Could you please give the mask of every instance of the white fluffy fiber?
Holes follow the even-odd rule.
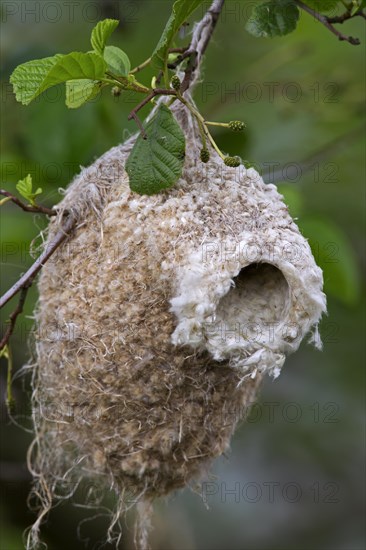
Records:
[[[315,262],[308,243],[290,217],[274,185],[265,185],[259,175],[253,168],[242,173],[239,179],[224,181],[224,192],[234,206],[239,195],[246,207],[242,212],[243,219],[248,214],[248,224],[238,225],[234,207],[231,216],[235,227],[231,228],[227,219],[227,234],[208,239],[203,235],[200,242],[191,243],[188,247],[185,265],[175,270],[178,282],[175,295],[171,300],[172,310],[179,321],[171,339],[176,344],[188,344],[195,347],[207,349],[217,361],[230,359],[232,365],[246,371],[264,370],[277,376],[287,353],[295,351],[306,333],[317,324],[326,307],[325,297],[322,291],[322,272]],[[267,273],[260,282],[262,293],[252,285],[255,295],[252,300],[248,292],[235,293],[230,301],[230,293],[235,285],[233,280],[243,268],[255,264],[268,264],[281,271],[283,278],[276,271],[267,269]],[[257,329],[254,337],[245,339],[245,335],[250,328]],[[218,306],[225,297],[225,308]],[[231,311],[236,310],[236,314],[225,313],[225,309]],[[272,306],[277,311],[269,311]],[[270,296],[270,303],[265,300]],[[318,338],[317,345],[321,345]]]

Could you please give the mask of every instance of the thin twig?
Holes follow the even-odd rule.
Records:
[[[24,275],[22,275],[18,281],[0,298],[0,309],[13,297],[24,288],[29,288],[33,282],[36,276],[43,266],[68,236],[71,232],[76,222],[75,218],[71,216],[68,216],[63,226],[56,234],[42,254],[37,259]]]
[[[147,135],[143,125],[141,121],[136,112],[131,112],[131,119],[132,117],[135,121],[140,130],[141,136],[142,134],[143,139],[147,139]]]
[[[40,205],[36,205],[32,206],[24,203],[19,199],[11,193],[3,189],[0,189],[0,195],[8,198],[12,202],[18,206],[23,210],[27,212],[40,213],[45,214],[49,216],[55,216],[57,213],[57,211]]]
[[[362,10],[353,14],[349,11],[345,12],[345,13],[339,16],[327,17],[329,23],[343,24],[346,21],[355,17],[361,17],[365,19],[366,19],[366,12],[365,14]]]
[[[185,46],[183,47],[170,48],[169,50],[169,53],[182,53],[182,54],[186,52],[189,48],[189,46]]]
[[[342,23],[346,20],[351,18],[359,14],[350,15],[349,12],[346,12],[346,16],[342,16],[331,18],[326,16],[311,8],[300,0],[296,0],[296,5],[312,16],[321,23],[341,41],[346,41],[353,45],[359,45],[361,41],[357,38],[354,38],[350,36],[346,36],[333,26],[333,23]]]
[[[128,116],[128,120],[134,119],[137,123],[141,131],[143,137],[146,139],[146,133],[137,115],[138,110],[139,111],[155,97],[159,95],[176,95],[176,91],[172,89],[159,88],[155,88],[132,110]]]
[[[3,337],[0,342],[0,352],[8,343],[10,338],[13,333],[18,315],[22,313],[25,301],[30,284],[31,286],[31,281],[27,286],[23,286],[21,290],[18,304],[16,308],[9,317],[9,325]]]
[[[130,71],[130,74],[135,74],[139,72],[149,65],[151,61],[151,57],[150,57],[143,62],[134,68]]]

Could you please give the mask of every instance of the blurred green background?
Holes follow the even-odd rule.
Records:
[[[342,31],[361,38],[362,45],[357,47],[341,42],[306,14],[302,14],[297,31],[287,37],[269,40],[252,38],[243,28],[253,2],[228,0],[207,54],[202,81],[194,96],[206,119],[222,121],[241,119],[247,123],[247,131],[239,137],[221,129],[214,133],[223,149],[253,161],[267,182],[276,180],[324,272],[329,314],[320,325],[324,346],[322,354],[303,342],[299,352],[288,358],[279,380],[267,380],[256,408],[234,436],[231,455],[216,462],[206,492],[207,508],[199,497],[188,489],[157,505],[152,542],[154,550],[280,550],[360,550],[365,547],[364,492],[364,337],[365,333],[363,271],[364,190],[363,100],[365,89],[364,71],[366,37],[362,18],[344,24]],[[87,51],[90,32],[98,20],[111,16],[122,20],[112,42],[128,52],[133,66],[150,56],[169,15],[172,2],[155,0],[59,2],[2,2],[1,113],[1,187],[14,192],[16,181],[31,172],[35,184],[44,189],[43,202],[50,206],[60,201],[58,189],[66,186],[76,172],[136,130],[133,123],[127,123],[127,114],[140,98],[131,93],[116,99],[107,92],[79,110],[66,110],[62,87],[54,88],[27,108],[15,102],[8,79],[15,66],[28,60],[76,50]],[[26,504],[30,483],[25,464],[27,448],[31,440],[29,413],[29,384],[15,374],[28,359],[26,342],[37,292],[33,287],[11,343],[14,357],[16,411],[11,422],[5,408],[6,362],[1,360],[1,453],[0,462],[1,504],[0,547],[5,550],[22,550],[22,531],[35,519]],[[24,213],[8,204],[1,208],[2,294],[31,263],[47,222],[43,217]],[[67,503],[55,508],[42,532],[51,550],[101,548],[108,518]],[[128,515],[120,548],[132,548],[133,518]],[[15,305],[13,301],[2,313],[2,329]],[[153,73],[147,70],[140,79],[148,84]]]

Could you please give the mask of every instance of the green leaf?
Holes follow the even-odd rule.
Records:
[[[170,187],[178,180],[181,175],[184,162],[185,148],[185,138],[183,132],[167,105],[161,104],[153,117],[146,126],[147,140],[140,135],[137,139],[126,163],[126,170],[129,176],[131,189],[137,193],[151,195]]]
[[[29,194],[33,193],[32,192],[32,186],[33,186],[32,182],[32,178],[30,174],[29,174],[23,179],[18,181],[17,185],[16,183],[16,187],[17,191],[25,198],[28,199]]]
[[[101,88],[100,82],[94,80],[86,79],[81,79],[79,80],[71,80],[66,82],[66,103],[67,107],[72,108],[77,108],[97,96]]]
[[[98,54],[92,53],[87,53],[73,52],[66,55],[59,55],[54,58],[49,58],[33,61],[19,66],[13,73],[10,80],[14,87],[17,99],[26,105],[47,89],[55,85],[72,80],[86,79],[97,80],[104,78],[106,67],[106,63]]]
[[[317,218],[306,218],[299,221],[299,226],[304,235],[308,239],[316,261],[323,271],[324,279],[324,289],[326,294],[332,295],[347,305],[353,305],[357,302],[360,292],[360,279],[356,256],[348,239],[340,227],[336,225],[331,221]]]
[[[161,37],[152,55],[152,64],[155,68],[163,70],[166,65],[169,53],[169,48],[170,48],[175,35],[181,26],[185,21],[205,0],[178,0],[173,4],[172,13],[168,21]]]
[[[255,6],[249,19],[246,25],[246,30],[256,37],[273,37],[286,35],[295,29],[299,18],[299,10],[295,3],[291,0],[271,0],[271,1]]]
[[[119,48],[114,46],[106,46],[104,52],[104,58],[107,64],[109,69],[114,75],[121,76],[127,76],[131,68],[130,60],[125,52]]]
[[[351,10],[351,15],[353,16],[360,10],[366,6],[366,2],[363,0],[353,0],[352,3],[353,6]]]
[[[42,193],[42,189],[38,188],[34,193],[33,190],[33,185],[32,178],[29,173],[24,179],[17,181],[16,188],[19,193],[29,202],[33,205],[35,204],[35,197]]]
[[[10,77],[10,82],[13,86],[13,89],[17,100],[24,105],[28,105],[35,97],[35,93],[40,87],[45,78],[51,69],[63,55],[57,54],[55,56],[27,62],[20,65],[14,70]]]
[[[100,56],[94,53],[88,53],[72,52],[72,53],[62,56],[52,68],[41,85],[41,91],[57,84],[65,82],[69,80],[89,79],[94,80],[100,80],[104,78],[106,69],[106,63]]]
[[[108,39],[114,31],[118,25],[120,21],[113,19],[106,19],[98,23],[93,30],[91,36],[91,44],[95,52],[100,53],[98,54],[103,55],[106,43]]]

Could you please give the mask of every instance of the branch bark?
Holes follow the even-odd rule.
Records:
[[[197,71],[203,56],[211,39],[224,4],[225,0],[214,0],[211,6],[202,19],[194,28],[190,45],[186,53],[190,51],[190,57],[182,84],[181,91],[184,92],[195,82]]]
[[[58,211],[39,205],[34,206],[28,205],[23,202],[11,193],[3,189],[0,189],[0,195],[8,198],[12,202],[18,206],[24,211],[28,212],[45,214],[49,216],[55,216]]]
[[[23,288],[28,287],[31,285],[34,279],[43,266],[47,261],[70,234],[76,222],[75,218],[69,216],[63,226],[56,234],[45,250],[37,259],[24,275],[6,292],[0,300],[0,309],[14,296]]]
[[[26,295],[29,288],[33,283],[35,278],[44,265],[70,234],[76,223],[76,219],[69,215],[61,228],[44,251],[27,271],[0,299],[0,309],[14,297],[17,293],[21,292],[20,300],[17,307],[10,316],[10,325],[1,342],[0,351],[7,344],[14,328],[17,317],[22,311]]]
[[[353,15],[347,12],[341,16],[331,18],[326,16],[311,8],[300,0],[295,0],[298,7],[309,14],[321,23],[341,41],[346,41],[353,45],[359,45],[361,41],[357,38],[352,37],[344,34],[334,27],[333,23],[341,23],[352,18],[356,16],[361,16],[365,18],[365,14],[361,12]]]
[[[16,308],[9,317],[9,325],[3,337],[0,342],[0,351],[6,346],[10,338],[13,333],[18,315],[22,313],[25,301],[29,287],[31,283],[29,283],[29,286],[24,286],[21,290],[18,304]]]

